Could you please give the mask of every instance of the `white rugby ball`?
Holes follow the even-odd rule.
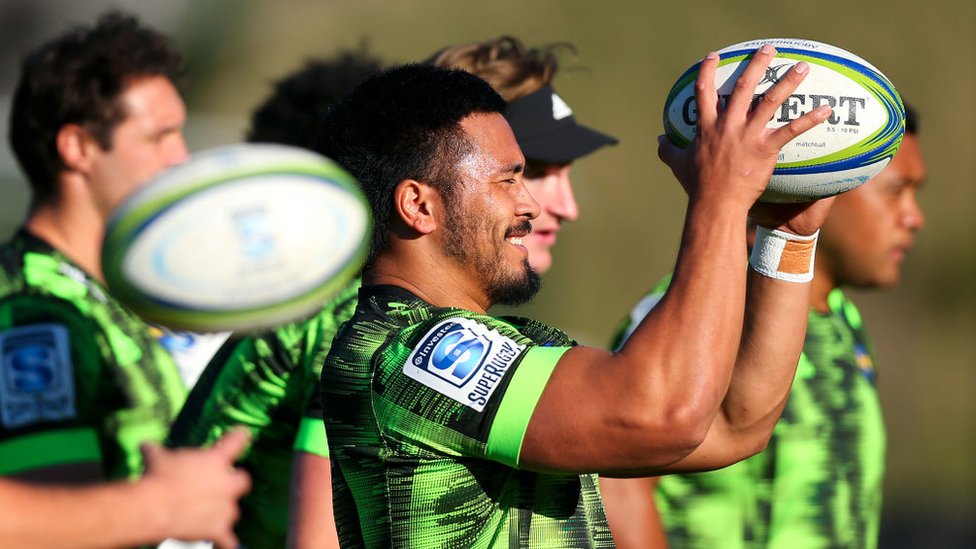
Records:
[[[369,207],[355,180],[335,163],[307,150],[277,144],[239,144],[212,149],[193,156],[189,162],[169,169],[131,195],[111,216],[103,239],[102,270],[111,293],[138,314],[152,322],[179,329],[197,331],[258,330],[308,316],[359,273],[366,255],[371,229]]]
[[[767,189],[760,200],[768,202],[803,202],[842,193],[864,183],[886,166],[897,150],[904,134],[905,116],[903,103],[893,85],[879,70],[863,59],[843,49],[810,40],[781,38],[746,41],[719,50],[720,59],[715,80],[721,103],[731,94],[736,82],[756,50],[767,43],[777,47],[777,53],[755,91],[757,95],[764,93],[796,63],[806,61],[810,68],[808,75],[787,101],[783,103],[767,126],[771,128],[780,127],[821,105],[830,105],[834,111],[828,120],[791,141],[782,150]],[[687,146],[694,138],[697,120],[694,86],[700,64],[695,64],[677,80],[666,98],[664,113],[665,134],[678,146]]]

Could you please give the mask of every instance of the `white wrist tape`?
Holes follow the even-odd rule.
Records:
[[[815,252],[819,231],[809,236],[800,236],[778,230],[757,226],[755,241],[749,260],[751,267],[759,273],[765,276],[780,280],[803,283],[813,280]]]

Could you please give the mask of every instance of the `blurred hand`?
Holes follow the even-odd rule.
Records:
[[[141,449],[148,470],[141,481],[154,488],[159,511],[165,514],[166,530],[170,537],[189,540],[212,540],[216,546],[225,549],[235,549],[239,544],[232,527],[239,517],[237,500],[250,490],[250,479],[247,473],[234,467],[234,463],[249,443],[250,434],[244,429],[236,429],[226,435],[211,447],[206,449],[166,449],[154,444],[144,444]]]
[[[659,156],[672,170],[693,201],[713,201],[717,204],[730,204],[746,209],[753,205],[766,188],[782,147],[791,140],[825,120],[832,111],[828,106],[822,106],[779,128],[771,129],[765,126],[780,106],[804,79],[809,69],[805,63],[798,63],[751,108],[755,89],[777,51],[771,45],[765,45],[756,52],[737,82],[724,110],[720,107],[714,79],[720,56],[714,52],[705,57],[700,64],[695,93],[699,115],[696,136],[688,148],[680,149],[663,136],[659,136]]]

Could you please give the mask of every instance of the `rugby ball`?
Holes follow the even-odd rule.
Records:
[[[370,209],[354,178],[332,161],[307,150],[276,144],[237,144],[201,152],[186,163],[167,170],[132,194],[110,217],[102,244],[102,268],[110,293],[146,320],[172,328],[202,332],[219,331],[256,331],[308,316],[358,274],[366,255],[371,228]]]
[[[757,97],[769,89],[796,63],[804,60],[810,67],[808,75],[791,96],[783,103],[767,126],[771,128],[779,127],[824,104],[832,106],[833,114],[823,123],[792,140],[781,151],[771,180],[760,200],[768,202],[802,202],[839,194],[864,183],[884,168],[897,151],[904,133],[905,116],[903,103],[893,85],[879,70],[863,59],[843,49],[811,40],[782,38],[746,41],[721,49],[716,84],[721,105],[731,95],[736,82],[757,49],[767,43],[776,47],[777,53],[755,91]],[[697,114],[694,90],[699,64],[695,64],[678,79],[667,96],[664,111],[665,134],[678,146],[685,147],[693,140],[696,130]]]

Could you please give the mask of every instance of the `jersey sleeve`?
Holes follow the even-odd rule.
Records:
[[[380,426],[401,443],[439,454],[487,458],[514,467],[518,465],[519,454],[526,427],[545,386],[559,359],[569,346],[545,346],[530,339],[506,322],[486,316],[458,316],[427,321],[401,333],[391,346],[379,354],[378,377],[374,382],[374,405]]]
[[[318,395],[318,382],[324,360],[339,325],[350,317],[355,308],[359,282],[355,281],[344,289],[316,315],[308,319],[285,325],[271,332],[229,339],[212,358],[191,393],[170,432],[168,444],[172,446],[195,446],[212,443],[234,426],[243,425],[252,431],[255,446],[261,451],[286,454],[290,461],[290,448],[296,448],[328,456],[323,427],[320,436],[316,428],[322,426],[321,409],[316,407],[318,400],[312,401],[312,421],[305,418],[311,398]]]
[[[112,360],[111,353],[105,356],[107,343],[94,324],[70,303],[54,299],[21,296],[5,299],[0,306],[0,402],[0,474],[13,474],[34,469],[80,462],[100,462],[104,455],[98,434],[105,413],[99,403],[104,397],[101,391],[105,360]]]
[[[309,398],[305,413],[301,420],[293,448],[294,450],[309,453],[326,458],[330,456],[324,423],[321,396],[319,390],[313,390]]]
[[[301,416],[309,385],[296,378],[303,375],[300,368],[307,330],[305,324],[291,324],[265,334],[243,337],[231,337],[216,353],[191,391],[186,403],[171,428],[167,444],[174,447],[207,445],[214,442],[235,426],[241,425],[250,429],[255,441],[275,437],[274,428],[289,430],[292,436]],[[286,449],[292,444],[292,440],[280,440]]]

